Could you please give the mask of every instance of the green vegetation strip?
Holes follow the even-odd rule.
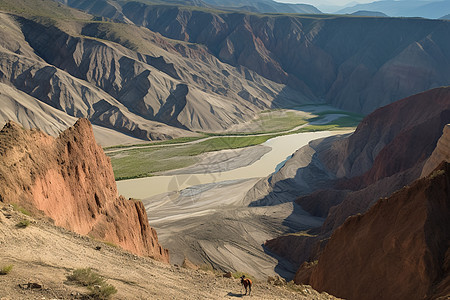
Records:
[[[205,135],[200,135],[202,136],[192,137],[185,137],[177,138],[169,140],[155,142],[138,144],[126,145],[120,145],[114,146],[106,147],[103,149],[107,151],[111,150],[115,150],[124,149],[132,147],[146,147],[151,146],[166,145],[191,142],[202,139],[206,137]]]
[[[298,133],[333,130],[353,129],[359,122],[362,117],[339,112],[346,115],[324,125],[310,125],[291,132],[287,132],[264,135],[230,136],[217,136],[207,140],[198,143],[183,145],[179,145],[168,147],[163,145],[192,141],[201,137],[175,139],[170,141],[148,144],[146,145],[159,145],[162,147],[142,148],[132,149],[109,153],[114,171],[116,180],[122,180],[154,176],[157,173],[187,167],[199,162],[199,155],[204,153],[229,149],[237,149],[261,144],[272,138],[285,135]],[[121,149],[116,146],[115,149]],[[145,145],[137,145],[143,147]]]
[[[259,129],[253,132],[247,132],[225,133],[204,133],[205,135],[212,136],[236,136],[247,135],[249,136],[261,134],[271,134],[280,133],[291,130],[297,127],[309,123],[307,122],[311,120],[300,116],[292,112],[288,112],[283,115],[270,115],[266,113],[262,114],[259,118],[253,121],[257,125]]]
[[[269,139],[277,135],[269,135],[265,136],[235,137],[219,137],[194,144],[170,147],[161,147],[126,150],[116,153],[107,154],[110,156],[114,171],[116,180],[128,179],[146,177],[152,176],[154,173],[159,172],[182,168],[192,165],[200,160],[197,156],[203,153],[228,149],[235,149],[257,145],[263,143]]]

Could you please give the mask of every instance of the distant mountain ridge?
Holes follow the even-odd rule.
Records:
[[[233,8],[248,11],[263,13],[288,13],[311,14],[321,14],[322,12],[312,5],[304,4],[296,4],[280,3],[275,1],[269,0],[226,0],[222,1],[218,0],[203,0],[204,2],[213,6],[214,7],[226,9]]]
[[[222,61],[235,66],[244,66],[271,80],[293,87],[304,94],[324,100],[337,107],[358,112],[369,113],[375,109],[399,99],[438,86],[447,85],[450,81],[450,75],[447,56],[450,48],[444,36],[450,25],[443,21],[436,21],[411,19],[348,17],[329,16],[305,17],[289,15],[261,15],[225,12],[160,5],[150,5],[131,1],[122,3],[121,12],[127,19],[140,26],[144,26],[169,38],[202,44],[206,46],[212,54]]]
[[[273,108],[289,108],[308,103],[328,103],[336,107],[365,114],[399,99],[434,87],[448,85],[450,81],[450,45],[447,38],[450,25],[447,21],[346,16],[244,13],[197,7],[112,0],[61,0],[76,9],[51,1],[24,0],[19,3],[5,0],[0,6],[11,13],[0,13],[0,68],[3,83],[13,88],[3,91],[5,98],[11,99],[12,95],[27,94],[20,107],[42,107],[38,114],[32,114],[29,109],[14,110],[12,104],[5,107],[0,117],[14,120],[30,127],[37,124],[46,129],[51,123],[62,129],[72,118],[87,117],[94,125],[119,132],[122,140],[155,140],[198,135],[197,131],[208,132],[221,132],[232,125],[250,120],[263,110]],[[53,108],[64,114],[54,113]]]
[[[216,0],[154,0],[146,2],[150,4],[166,4],[190,6],[207,8],[227,10],[245,11],[259,13],[287,13],[310,14],[321,14],[322,12],[312,5],[306,4],[293,4],[277,2],[272,0],[226,0],[222,1]]]
[[[388,17],[388,15],[384,14],[385,13],[374,11],[370,11],[360,10],[353,13],[351,13],[351,15],[360,16],[380,17]]]
[[[387,0],[389,1],[377,1],[369,3],[355,5],[351,7],[347,7],[336,12],[339,14],[351,14],[357,11],[365,10],[366,11],[378,11],[390,16],[397,17],[420,17],[433,19],[437,19],[446,13],[450,13],[450,0],[427,1],[407,0],[393,1]]]

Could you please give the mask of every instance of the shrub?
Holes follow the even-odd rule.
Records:
[[[117,293],[117,289],[113,286],[107,283],[103,277],[97,273],[93,272],[91,268],[85,268],[83,269],[77,269],[72,272],[72,274],[67,276],[68,280],[80,285],[85,286],[91,291],[90,296],[95,299],[109,299],[111,295]]]
[[[213,272],[214,270],[213,266],[210,264],[206,263],[199,266],[200,271],[201,270],[207,272]]]
[[[302,294],[303,296],[307,296],[307,293],[305,293],[305,287],[303,285],[299,285],[295,284],[293,280],[292,280],[287,283],[287,288],[292,291]]]
[[[29,211],[17,204],[13,204],[15,203],[11,204],[14,210],[17,211],[18,211],[25,215],[29,216],[31,215]]]
[[[119,246],[111,242],[106,241],[102,241],[103,243],[111,247],[116,248],[121,248]]]
[[[104,283],[103,285],[97,286],[99,285],[88,287],[92,293],[89,295],[95,299],[109,299],[113,294],[117,293],[117,289],[113,286],[109,284]]]
[[[0,270],[0,275],[6,275],[11,272],[12,268],[13,270],[13,265],[5,265],[7,266],[3,266]]]
[[[87,286],[100,285],[104,283],[104,279],[98,274],[94,272],[93,272],[91,268],[86,268],[82,269],[78,269],[74,270],[72,274],[67,276],[67,279],[76,283],[83,286]]]
[[[16,227],[19,228],[25,228],[29,226],[30,225],[30,221],[26,219],[24,219],[22,220],[16,224]]]

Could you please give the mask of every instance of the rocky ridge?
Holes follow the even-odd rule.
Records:
[[[93,124],[115,130],[123,134],[144,140],[155,140],[198,135],[194,131],[222,131],[230,126],[250,119],[258,112],[271,106],[271,102],[275,99],[284,103],[315,101],[313,99],[260,76],[251,70],[229,66],[219,61],[203,46],[168,39],[147,29],[129,24],[94,21],[94,17],[61,5],[56,8],[53,1],[44,1],[39,8],[50,15],[34,17],[24,13],[8,12],[9,6],[0,15],[0,66],[1,82],[31,97],[38,107],[46,104],[64,113],[64,119],[87,117]],[[38,123],[32,113],[19,115],[16,111],[4,109],[9,118],[27,126]],[[49,115],[50,123],[63,125],[59,117]],[[34,0],[27,0],[25,11],[36,4]],[[46,114],[47,110],[41,109],[36,114]],[[49,124],[41,127],[46,130]]]
[[[51,218],[55,224],[78,233],[115,244],[137,255],[149,256],[162,261],[169,262],[169,253],[159,245],[156,231],[149,226],[146,212],[142,203],[135,200],[127,200],[118,194],[113,172],[109,159],[103,152],[102,148],[96,144],[91,125],[87,119],[79,119],[76,124],[63,132],[55,139],[36,129],[29,131],[14,122],[7,123],[0,132],[0,201],[7,203],[12,203],[28,210],[33,214]]]
[[[238,12],[224,12],[192,7],[142,3],[132,1],[120,2],[121,14],[136,25],[145,27],[173,39],[205,45],[211,53],[221,61],[234,66],[243,66],[271,80],[291,87],[310,97],[324,100],[337,107],[366,114],[397,100],[450,82],[448,47],[445,37],[450,25],[447,21],[399,18],[340,16],[311,16],[250,14]],[[275,102],[276,107],[283,106]]]
[[[318,141],[298,151],[293,157],[280,171],[280,178],[274,175],[261,181],[256,187],[267,187],[256,194],[253,190],[248,193],[247,198],[254,205],[276,204],[278,200],[291,201],[296,199],[295,193],[300,197],[295,202],[313,216],[325,218],[322,226],[300,234],[283,236],[274,240],[267,241],[265,245],[273,252],[289,259],[300,266],[303,262],[316,260],[331,233],[344,223],[349,216],[365,212],[381,198],[387,197],[420,177],[425,164],[435,150],[444,128],[450,121],[450,88],[438,88],[402,100],[378,110],[364,119],[352,135],[343,139]],[[310,161],[289,171],[290,166],[295,166],[306,158]],[[324,179],[323,174],[327,175],[328,180],[316,183],[317,176]],[[288,184],[290,188],[285,194],[281,188]],[[445,136],[439,144],[445,145]],[[292,174],[283,178],[282,174]],[[309,151],[308,155],[301,154]]]
[[[388,198],[379,200],[371,209],[362,215],[349,217],[342,226],[335,231],[320,256],[317,264],[306,272],[310,274],[309,283],[320,291],[325,291],[347,299],[446,299],[450,294],[450,248],[448,242],[450,238],[450,225],[448,216],[450,215],[450,163],[442,163],[429,175],[398,191]],[[296,283],[305,282],[302,267],[297,274]]]
[[[435,149],[432,154],[428,159],[425,164],[422,170],[421,177],[427,176],[443,161],[450,161],[450,124],[447,124],[444,128],[442,137],[439,140]]]

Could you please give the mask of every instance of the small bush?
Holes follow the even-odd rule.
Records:
[[[104,283],[105,281],[100,275],[94,272],[93,272],[91,268],[86,268],[82,269],[78,269],[74,270],[72,274],[67,276],[67,279],[76,283],[83,286],[89,286],[100,285]]]
[[[429,175],[430,179],[434,179],[434,178],[442,175],[446,173],[445,172],[444,170],[436,170],[431,174]]]
[[[208,272],[213,272],[214,270],[213,266],[210,264],[206,263],[199,266],[199,268],[200,270]]]
[[[113,286],[105,283],[105,284],[98,286],[99,285],[95,286],[88,287],[92,293],[89,295],[95,299],[109,299],[113,294],[117,293],[117,289]]]
[[[13,270],[13,265],[6,265],[8,266],[3,266],[0,270],[0,275],[6,275],[11,272],[12,268]]]
[[[94,272],[93,272],[91,268],[86,268],[82,269],[77,269],[72,272],[72,274],[67,276],[68,280],[80,285],[87,287],[91,292],[89,296],[95,299],[109,299],[111,295],[117,293],[117,289],[113,286],[106,283],[105,279],[100,275]]]
[[[118,248],[119,248],[119,246],[111,242],[106,241],[102,241],[103,243],[111,247]]]
[[[30,225],[30,221],[26,219],[24,219],[22,220],[16,224],[16,227],[19,228],[25,228],[29,226]]]
[[[31,213],[29,211],[17,204],[13,204],[15,203],[11,204],[14,210],[17,211],[18,211],[25,215],[30,216],[31,216]]]

